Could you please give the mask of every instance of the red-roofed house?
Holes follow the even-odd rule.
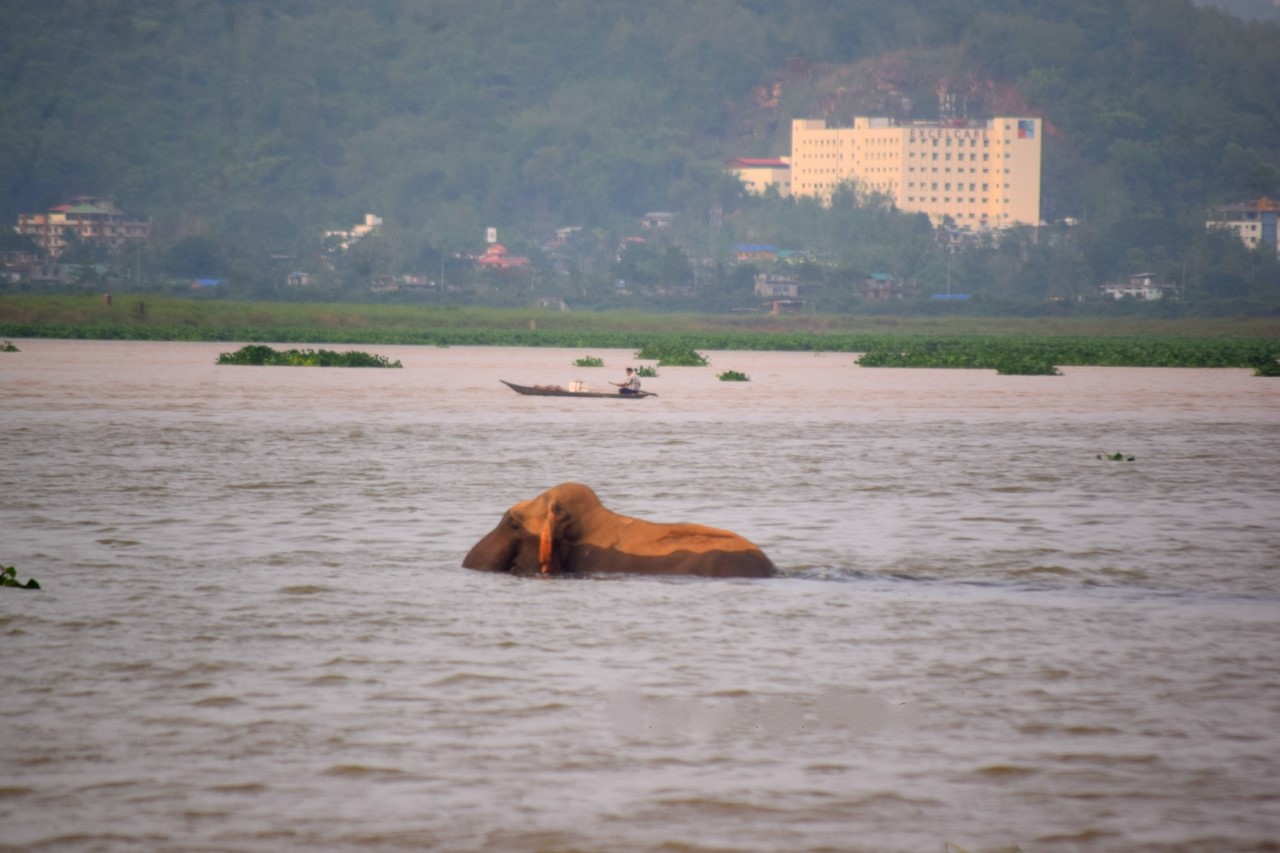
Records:
[[[509,254],[508,250],[501,244],[495,242],[489,246],[484,254],[477,261],[477,267],[481,269],[502,270],[502,271],[529,268],[532,262],[527,257]]]
[[[17,232],[31,236],[38,246],[55,259],[67,249],[70,234],[85,242],[98,244],[114,250],[131,243],[145,244],[149,240],[151,224],[149,220],[130,217],[108,200],[89,196],[73,198],[71,202],[50,208],[47,213],[19,213]]]
[[[727,169],[740,180],[751,194],[762,194],[770,186],[774,186],[780,195],[787,197],[790,193],[790,164],[788,158],[736,158],[728,163]]]

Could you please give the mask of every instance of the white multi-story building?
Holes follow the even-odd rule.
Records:
[[[798,119],[792,122],[790,170],[792,196],[815,196],[828,203],[841,183],[854,182],[861,191],[882,194],[902,211],[927,213],[936,226],[950,219],[957,227],[1004,228],[1017,224],[1034,225],[1040,224],[1042,120],[1030,117],[998,117],[984,122],[967,120],[901,123],[889,118],[855,117],[852,126],[831,126],[826,120]]]

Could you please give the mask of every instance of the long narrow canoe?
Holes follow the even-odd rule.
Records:
[[[612,392],[574,391],[558,386],[537,385],[531,386],[519,385],[505,380],[499,380],[520,395],[589,398],[635,399],[658,395],[651,392],[641,391],[635,394],[623,394]]]

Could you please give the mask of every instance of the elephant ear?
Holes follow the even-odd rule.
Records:
[[[558,504],[550,503],[540,532],[539,545],[539,564],[541,573],[550,574],[553,568],[552,562],[554,555],[555,520],[559,509]]]

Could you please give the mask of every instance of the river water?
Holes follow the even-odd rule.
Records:
[[[1239,370],[1065,368],[1063,377],[1007,377],[984,371],[861,369],[851,355],[710,352],[711,368],[665,368],[644,386],[660,396],[636,401],[520,398],[498,383],[619,382],[631,352],[551,349],[359,347],[402,360],[404,370],[216,367],[216,355],[239,345],[23,340],[0,360],[0,562],[43,585],[42,591],[0,590],[0,849],[30,851],[598,850],[621,851],[990,851],[1276,851],[1280,834],[1280,382]],[[784,574],[766,581],[629,578],[543,581],[461,570],[460,559],[510,505],[570,479],[590,484],[612,510],[657,521],[692,521],[735,530],[763,547]],[[605,359],[603,370],[572,367],[586,353]],[[728,368],[749,374],[746,384],[716,380]]]

